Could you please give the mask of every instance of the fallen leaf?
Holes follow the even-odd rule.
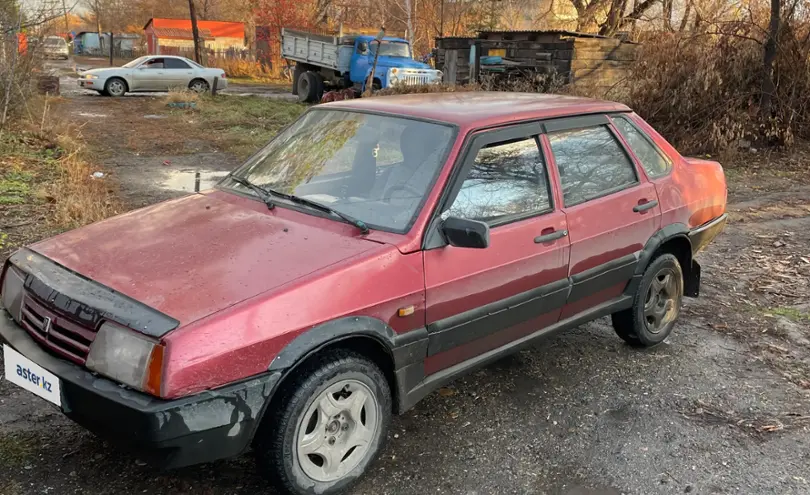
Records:
[[[443,387],[438,390],[439,395],[445,397],[449,397],[455,395],[456,392],[452,389],[445,387]]]

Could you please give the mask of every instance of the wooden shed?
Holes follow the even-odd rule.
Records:
[[[436,66],[445,73],[444,81],[451,84],[464,84],[494,70],[500,71],[511,68],[543,74],[555,73],[566,82],[608,88],[623,79],[629,66],[635,59],[638,44],[620,39],[576,32],[555,30],[551,31],[486,31],[478,33],[478,37],[454,37],[436,38],[437,49]],[[487,63],[481,64],[482,56]],[[492,63],[493,59],[501,63]]]

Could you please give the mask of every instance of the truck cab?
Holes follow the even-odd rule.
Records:
[[[402,84],[428,84],[441,82],[442,72],[434,69],[427,64],[414,60],[411,47],[407,40],[395,37],[384,37],[379,41],[372,35],[327,36],[285,29],[282,32],[282,56],[296,63],[292,91],[303,102],[318,102],[325,91],[352,88],[359,92],[364,92],[376,58],[376,66],[372,80],[373,88],[379,89]]]

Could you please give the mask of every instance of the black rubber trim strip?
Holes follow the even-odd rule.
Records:
[[[89,279],[31,250],[22,248],[9,258],[10,263],[26,273],[24,286],[27,291],[48,305],[85,326],[96,330],[103,320],[110,320],[147,335],[160,338],[179,325],[179,321],[163,313],[97,282]]]
[[[608,125],[610,122],[607,116],[603,114],[597,114],[593,115],[589,115],[563,118],[547,121],[543,123],[544,131],[548,133],[566,130],[590,127],[601,125]]]
[[[692,251],[693,255],[696,254],[707,246],[718,235],[723,231],[727,222],[727,215],[724,214],[719,217],[694,229],[689,232],[689,236],[692,246]]]
[[[568,303],[574,302],[608,288],[623,283],[627,283],[633,276],[638,263],[639,253],[635,253],[621,257],[606,263],[571,276],[572,285]]]
[[[564,306],[568,297],[570,283],[567,278],[464,312],[435,322],[427,326],[429,337],[427,356],[431,356],[448,350],[541,315]]]
[[[269,365],[267,370],[287,370],[292,368],[307,356],[326,346],[347,338],[364,337],[374,340],[392,357],[395,370],[418,361],[424,360],[427,344],[427,329],[422,327],[398,334],[386,323],[376,318],[365,316],[351,316],[337,319],[316,326],[300,334],[282,349]]]
[[[494,349],[431,375],[419,383],[415,384],[403,384],[408,390],[400,401],[401,412],[405,411],[414,405],[432,391],[448,383],[461,376],[487,365],[507,355],[521,350],[541,339],[551,336],[558,332],[573,328],[592,320],[632,307],[632,297],[622,296],[611,301],[606,302],[565,320],[539,330],[531,334]]]

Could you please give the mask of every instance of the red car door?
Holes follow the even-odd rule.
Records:
[[[568,293],[567,269],[569,253],[566,219],[553,200],[548,170],[539,147],[539,124],[529,124],[479,133],[471,140],[454,183],[448,186],[440,211],[442,218],[455,217],[484,221],[490,227],[490,245],[483,249],[460,248],[446,245],[440,236],[428,234],[424,259],[429,346],[425,372],[430,374],[471,358],[556,322]]]
[[[561,315],[565,319],[614,300],[620,296],[636,269],[640,252],[650,238],[660,227],[661,215],[655,188],[638,170],[623,145],[615,129],[605,116],[589,116],[557,120],[546,124],[545,144],[551,153],[559,178],[571,246],[569,275],[572,284],[570,295]]]

